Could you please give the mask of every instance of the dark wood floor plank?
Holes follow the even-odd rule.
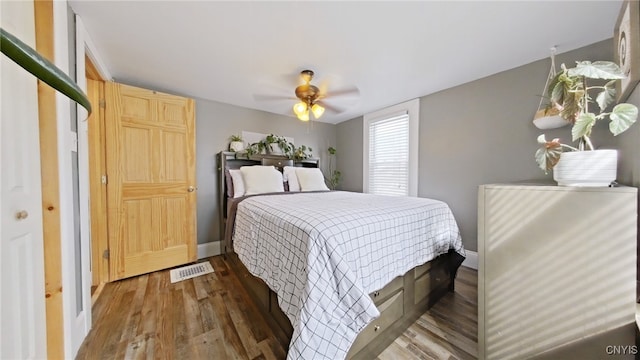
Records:
[[[399,341],[396,341],[389,346],[386,351],[381,354],[376,358],[379,360],[416,360],[416,355],[411,352],[406,348],[401,345]]]
[[[192,359],[218,359],[225,358],[224,347],[220,332],[216,330],[212,330],[203,333],[189,340],[189,345],[192,349]]]
[[[124,358],[128,349],[128,345],[137,335],[141,320],[141,309],[144,301],[144,297],[147,287],[148,279],[149,275],[142,275],[128,281],[130,291],[134,291],[134,294],[130,304],[127,304],[126,310],[122,310],[128,312],[128,316],[125,321],[125,325],[120,337],[118,348],[115,357],[118,358]]]
[[[248,356],[238,333],[221,294],[217,294],[213,296],[213,307],[220,321],[221,329],[228,356],[240,359],[247,359]]]
[[[128,318],[130,313],[127,305],[130,304],[135,294],[135,291],[128,291],[119,299],[121,300],[116,302],[117,306],[114,310],[120,312],[119,316],[114,316],[106,319],[106,329],[112,328],[123,329],[126,327],[126,321]],[[122,330],[117,332],[113,331],[106,331],[104,335],[104,345],[101,351],[102,351],[103,358],[117,358]]]
[[[141,323],[138,329],[137,335],[144,335],[144,337],[155,337],[156,333],[156,328],[157,318],[156,313],[159,305],[158,298],[161,274],[160,272],[149,274],[145,295],[140,312],[141,312]],[[147,345],[146,349],[150,349]]]
[[[464,346],[468,344],[459,337],[453,337],[449,334],[440,330],[438,327],[428,326],[422,326],[418,325],[411,328],[416,332],[416,344],[423,342],[427,339],[429,339],[452,355],[459,359],[471,360],[478,356],[472,355],[472,354],[476,353],[476,346],[471,345],[470,347]]]
[[[195,287],[195,281],[189,281],[183,283],[183,299],[185,310],[186,324],[188,332],[188,337],[191,338],[195,337],[203,333],[202,317]]]
[[[282,347],[280,343],[276,338],[275,336],[271,336],[265,340],[264,340],[259,344],[265,344],[261,346],[268,346],[271,351],[271,352],[276,358],[277,359],[285,359],[286,357],[286,349]],[[265,354],[269,352],[267,351],[266,350]]]
[[[226,304],[229,315],[232,319],[232,323],[235,328],[244,347],[249,358],[252,359],[259,357],[262,353],[257,346],[257,342],[250,329],[250,327],[244,319],[244,315],[239,311],[235,301],[232,301],[232,296],[226,293],[222,295],[222,297]]]
[[[205,274],[207,275],[200,276],[193,278],[194,290],[195,288],[196,295],[196,299],[199,301],[207,298],[209,294],[207,287],[208,288],[207,278],[211,276],[211,274]]]
[[[177,359],[185,359],[189,358],[189,350],[188,345],[189,333],[187,325],[187,321],[186,308],[184,300],[184,287],[187,282],[182,282],[181,284],[172,290],[171,294],[172,298],[173,322],[173,328],[174,332],[173,337],[175,353]]]
[[[423,332],[428,332],[436,334],[436,335],[459,348],[463,349],[466,353],[476,357],[477,351],[477,341],[475,338],[471,338],[463,334],[448,326],[444,326],[440,323],[429,321],[427,316],[424,316],[416,321],[416,326],[413,328]]]
[[[220,330],[220,327],[218,323],[217,318],[210,299],[208,298],[199,301],[199,306],[201,318],[201,321],[203,332],[208,332],[214,330]]]
[[[131,360],[153,359],[153,349],[155,346],[155,337],[151,337],[143,335],[139,335],[130,342],[126,344],[126,350],[124,355],[124,359]]]
[[[245,321],[245,315],[252,313],[245,301],[248,296],[244,291],[238,279],[234,276],[223,276],[219,277],[226,289],[237,289],[237,291],[228,291],[221,294],[227,307],[228,312],[231,317],[245,349],[250,359],[258,358],[262,353],[257,344],[265,338],[264,334],[260,329],[259,322],[255,320]],[[217,267],[222,267],[223,263],[220,261],[215,261]],[[254,335],[258,333],[258,338]]]
[[[158,310],[156,314],[156,335],[157,339],[155,343],[155,347],[154,351],[157,356],[161,356],[167,359],[175,358],[175,351],[173,338],[174,332],[174,322],[172,318],[173,313],[172,308],[173,306],[171,293],[168,286],[163,288],[160,284],[160,289],[158,303]],[[161,284],[168,282],[161,278]]]

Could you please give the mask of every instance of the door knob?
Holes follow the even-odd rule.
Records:
[[[188,192],[193,192],[197,189],[193,186],[189,186],[188,188]]]
[[[18,220],[22,220],[27,218],[29,214],[28,213],[26,210],[22,210],[16,213],[16,219]]]

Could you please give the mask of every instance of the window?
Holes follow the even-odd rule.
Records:
[[[367,193],[386,195],[409,196],[417,196],[418,138],[419,106],[419,99],[409,101],[364,116],[363,139],[364,147],[363,158],[363,190]]]

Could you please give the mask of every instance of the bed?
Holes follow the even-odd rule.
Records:
[[[427,309],[448,291],[453,291],[453,283],[457,269],[465,256],[457,226],[448,206],[437,200],[405,197],[397,198],[357,193],[334,191],[283,192],[254,194],[238,197],[229,197],[229,173],[242,168],[246,181],[249,171],[269,171],[266,166],[248,167],[252,165],[272,165],[278,168],[295,165],[304,168],[315,168],[318,163],[312,160],[295,164],[288,159],[263,157],[248,159],[235,159],[234,153],[219,153],[222,220],[225,225],[223,250],[227,259],[282,344],[288,351],[288,359],[342,358],[365,359],[375,357]]]

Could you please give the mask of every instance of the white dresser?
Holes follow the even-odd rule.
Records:
[[[478,290],[478,342],[480,359],[519,359],[528,358],[552,349],[624,326],[635,322],[637,215],[637,189],[630,187],[602,188],[580,188],[552,186],[495,184],[479,186],[478,232],[479,271]]]

